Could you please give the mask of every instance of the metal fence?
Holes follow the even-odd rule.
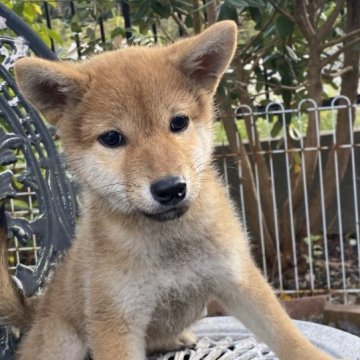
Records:
[[[341,295],[345,302],[357,302],[360,291],[360,260],[359,199],[358,193],[360,162],[360,118],[359,105],[350,103],[349,99],[340,96],[334,98],[328,106],[318,107],[312,99],[302,100],[295,109],[286,109],[279,103],[274,102],[261,109],[252,109],[247,106],[240,106],[236,111],[236,120],[240,134],[245,126],[244,122],[248,120],[252,134],[244,134],[245,139],[238,138],[238,151],[234,152],[226,141],[216,148],[215,157],[229,187],[231,194],[241,213],[245,229],[248,233],[254,248],[255,256],[264,273],[272,283],[278,293],[287,295],[324,293]],[[315,121],[315,143],[308,147],[305,135],[310,121]],[[295,208],[293,201],[297,181],[301,183],[303,195],[300,204]],[[260,156],[266,165],[267,187],[262,186],[264,173],[260,168]],[[316,162],[314,169],[309,169],[306,163],[308,154],[313,154]],[[248,190],[252,185],[257,201],[253,202],[246,199]],[[270,240],[265,235],[266,226],[272,228],[271,247],[265,243]],[[272,133],[276,121],[282,124],[282,128],[276,136]],[[255,148],[246,137],[253,138],[258,135],[259,145]],[[271,193],[271,206],[264,200],[264,193]],[[284,258],[286,243],[290,244],[288,257]],[[271,224],[265,222],[265,212],[269,213]],[[288,218],[289,229],[284,229],[284,218]],[[307,171],[313,171],[312,179],[307,179]],[[250,162],[251,177],[245,174]],[[347,124],[337,125],[338,121],[345,119]],[[326,172],[327,168],[334,169],[330,176]],[[312,216],[320,220],[314,223]],[[338,118],[340,111],[343,117]]]

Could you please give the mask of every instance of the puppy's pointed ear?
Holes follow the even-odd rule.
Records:
[[[48,121],[54,125],[58,123],[66,112],[73,110],[85,93],[89,79],[85,74],[79,71],[79,66],[68,62],[57,62],[36,58],[21,58],[15,64],[15,73],[16,81],[21,92],[26,99],[41,112],[42,112]]]
[[[199,35],[179,42],[169,47],[170,57],[175,63],[178,68],[195,84],[203,88],[211,93],[215,91],[220,79],[233,57],[236,48],[237,40],[237,27],[235,23],[231,21],[222,21],[210,27]]]

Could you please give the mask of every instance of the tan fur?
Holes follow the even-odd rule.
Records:
[[[74,243],[40,301],[35,318],[21,345],[17,356],[18,360],[81,360],[88,350],[95,359],[143,360],[147,351],[167,350],[190,344],[195,340],[187,328],[201,317],[209,299],[216,298],[260,337],[283,359],[331,359],[307,341],[286,315],[252,260],[248,244],[226,190],[211,163],[212,144],[213,96],[220,78],[231,60],[236,46],[236,26],[231,22],[220,22],[200,35],[163,48],[130,48],[102,54],[80,64],[54,63],[37,59],[21,59],[14,68],[21,92],[57,126],[70,164],[83,187],[83,213]],[[149,188],[152,182],[169,175],[182,177],[187,185],[186,197],[181,204],[187,209],[181,216],[158,221],[148,216],[165,210],[152,197]],[[126,136],[126,144],[117,148],[106,148],[97,141],[100,134],[115,129]],[[189,128],[179,133],[170,133],[170,118],[179,114],[189,116]]]

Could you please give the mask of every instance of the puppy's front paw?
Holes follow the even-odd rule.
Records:
[[[181,334],[174,338],[164,341],[159,341],[150,345],[147,349],[149,353],[163,353],[172,352],[180,350],[187,348],[191,348],[195,346],[197,341],[197,337],[194,333],[187,329],[185,329]]]
[[[197,337],[191,330],[187,329],[186,329],[179,335],[178,340],[183,346],[185,348],[190,348],[195,346],[197,342]]]

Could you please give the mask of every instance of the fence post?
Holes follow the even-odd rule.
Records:
[[[131,39],[133,35],[132,36],[131,25],[130,12],[129,3],[128,5],[127,1],[121,0],[117,0],[118,3],[121,9],[124,20],[126,31],[126,37],[128,41]]]

